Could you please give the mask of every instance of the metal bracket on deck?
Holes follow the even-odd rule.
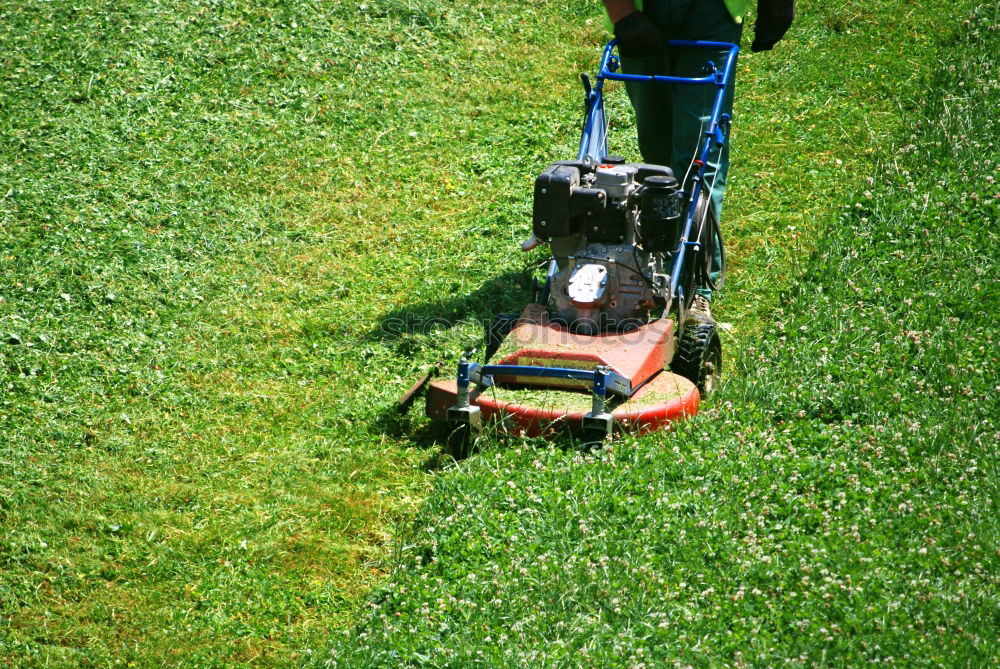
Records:
[[[606,366],[599,366],[594,371],[594,381],[592,410],[583,416],[582,425],[585,435],[591,431],[604,435],[602,440],[609,437],[612,432],[614,421],[612,414],[606,410],[607,380],[612,371]]]
[[[454,427],[468,426],[470,434],[479,434],[482,430],[482,417],[480,407],[470,404],[470,367],[475,366],[463,355],[458,365],[456,405],[447,410],[447,421]]]

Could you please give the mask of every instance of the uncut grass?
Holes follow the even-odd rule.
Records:
[[[774,328],[753,341],[738,360],[739,376],[723,387],[706,413],[665,435],[624,440],[596,455],[576,454],[529,441],[482,454],[439,480],[400,550],[399,568],[372,598],[360,623],[317,660],[350,667],[408,663],[420,666],[662,666],[897,663],[909,666],[990,666],[1000,661],[1000,561],[997,360],[1000,297],[995,285],[998,207],[995,109],[1000,93],[994,73],[1000,21],[996,7],[972,6],[959,35],[942,43],[940,68],[920,92],[923,105],[866,186],[836,217],[803,264],[804,274],[784,293]]]
[[[415,371],[480,339],[478,319],[519,306],[527,296],[526,260],[514,250],[528,230],[530,181],[549,161],[574,154],[580,113],[577,71],[592,70],[601,34],[592,3],[493,3],[461,7],[419,0],[319,7],[301,3],[57,3],[0,6],[5,51],[0,90],[2,252],[0,256],[0,517],[9,530],[0,544],[2,653],[16,664],[205,663],[286,663],[323,644],[330,628],[344,624],[370,585],[383,576],[393,523],[412,514],[430,484],[421,467],[435,449],[418,418],[386,421],[384,413]],[[767,309],[793,273],[799,247],[773,241],[793,224],[805,249],[841,193],[862,181],[876,144],[895,134],[937,47],[932,17],[955,16],[955,5],[931,4],[883,23],[887,4],[840,3],[804,17],[782,51],[744,56],[728,227],[735,272],[720,307],[740,338],[768,324]],[[628,137],[631,124],[621,96],[616,103],[616,137]]]

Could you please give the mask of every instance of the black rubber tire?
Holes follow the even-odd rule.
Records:
[[[457,460],[462,460],[466,458],[471,454],[473,445],[475,440],[471,429],[468,424],[451,425],[451,431],[448,436],[447,443],[447,453]]]
[[[609,440],[607,435],[603,430],[592,428],[582,430],[581,446],[584,451],[592,451],[600,448]]]
[[[700,394],[704,397],[712,393],[718,384],[722,370],[721,342],[714,323],[705,322],[692,318],[687,321],[679,338],[671,367],[673,372],[690,380],[697,386]]]

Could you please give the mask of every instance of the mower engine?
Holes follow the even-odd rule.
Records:
[[[404,402],[424,383],[428,383],[426,412],[429,418],[449,423],[451,451],[459,457],[469,453],[487,421],[530,436],[566,428],[582,435],[584,444],[597,445],[616,431],[648,432],[696,413],[701,396],[714,388],[721,369],[721,342],[709,315],[692,310],[698,288],[719,288],[725,272],[722,238],[709,204],[715,180],[705,181],[712,149],[724,146],[731,119],[722,111],[739,49],[737,44],[703,41],[669,41],[669,47],[725,55],[721,69],[708,60],[701,77],[621,74],[614,39],[605,46],[595,82],[584,74],[585,116],[577,160],[552,163],[535,181],[532,234],[520,247],[527,252],[545,242],[551,251],[545,285],[519,313],[497,314],[487,328],[483,362],[473,361],[471,352],[460,357],[454,378],[430,381],[430,372],[405,395]],[[707,122],[681,185],[670,168],[608,156],[603,86],[606,81],[706,87]]]
[[[597,165],[576,161],[560,161],[550,166],[535,181],[532,242],[548,241],[554,262],[550,271],[549,309],[554,320],[565,323],[575,332],[588,335],[612,331],[628,331],[646,322],[650,309],[664,307],[669,296],[669,276],[664,273],[679,242],[683,204],[680,187],[670,167],[628,162],[612,155]]]

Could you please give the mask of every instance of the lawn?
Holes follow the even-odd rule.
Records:
[[[593,456],[517,439],[473,458],[441,478],[403,541],[395,572],[371,597],[364,616],[317,663],[348,667],[373,666],[856,666],[873,663],[909,666],[982,667],[1000,664],[1000,478],[997,338],[1000,333],[1000,296],[991,275],[996,272],[1000,212],[995,110],[1000,94],[995,74],[1000,21],[996,8],[978,8],[939,42],[941,62],[893,145],[881,145],[878,165],[820,234],[794,282],[783,286],[779,305],[767,305],[774,324],[736,349],[735,372],[705,413],[665,435],[625,439]]]
[[[452,4],[441,0],[371,0],[365,3],[110,1],[73,3],[0,3],[0,376],[0,661],[13,666],[236,666],[339,662],[342,666],[566,664],[649,663],[839,663],[876,659],[955,666],[997,663],[996,404],[996,125],[996,13],[971,2],[838,2],[804,8],[793,32],[774,53],[742,55],[727,226],[732,274],[715,310],[728,323],[728,383],[701,418],[673,432],[620,443],[597,456],[579,456],[570,444],[495,440],[469,461],[452,466],[419,411],[397,419],[392,403],[416,373],[478,341],[481,320],[524,302],[532,264],[516,247],[529,231],[531,181],[550,161],[574,155],[580,117],[579,72],[593,69],[603,32],[593,1]],[[629,154],[632,122],[619,94],[612,142]]]

